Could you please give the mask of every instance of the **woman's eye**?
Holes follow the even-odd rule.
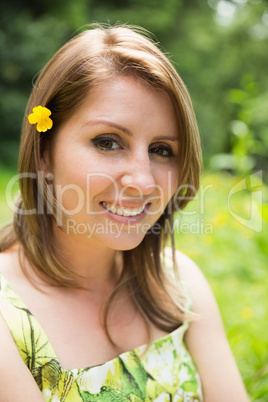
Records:
[[[174,154],[171,148],[162,146],[156,146],[149,149],[149,153],[152,153],[159,156],[166,157],[170,157],[174,156]]]
[[[93,140],[94,145],[97,147],[102,150],[114,150],[119,148],[119,146],[117,142],[113,139],[109,138],[97,138]]]

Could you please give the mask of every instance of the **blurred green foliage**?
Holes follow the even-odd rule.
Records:
[[[262,190],[264,198],[268,199],[268,189],[257,176],[253,181],[253,193],[246,190],[238,190],[242,177],[219,174],[204,175],[198,195],[177,217],[179,224],[177,228],[176,247],[194,259],[203,271],[213,290],[219,305],[229,342],[252,402],[266,402],[268,397],[268,333],[265,328],[268,318],[268,297],[267,293],[268,281],[267,271],[268,251],[268,204],[262,201],[262,197],[254,198],[252,196],[255,190],[260,195]],[[253,204],[257,203],[254,214]],[[252,220],[255,224],[252,228]]]
[[[149,0],[145,2],[141,0],[41,0],[37,2],[32,0],[2,0],[0,16],[0,92],[0,117],[1,121],[0,144],[0,164],[14,167],[16,163],[21,123],[34,77],[60,46],[84,26],[93,22],[112,23],[120,22],[143,26],[153,33],[169,54],[190,91],[196,112],[201,133],[206,167],[218,170],[225,169],[245,174],[253,169],[263,169],[267,178],[266,158],[268,149],[268,96],[267,89],[268,77],[266,71],[268,63],[267,43],[268,39],[268,7],[267,0],[193,0],[189,2],[181,0]]]

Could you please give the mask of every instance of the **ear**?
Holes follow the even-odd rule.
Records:
[[[45,178],[46,178],[52,173],[51,170],[51,165],[48,150],[45,150],[41,158],[41,169]]]

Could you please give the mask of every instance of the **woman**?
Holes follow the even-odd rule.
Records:
[[[1,340],[0,401],[145,401],[158,400],[224,402],[248,400],[239,374],[225,337],[217,306],[206,281],[197,267],[190,259],[175,250],[172,228],[173,212],[185,206],[198,188],[201,160],[199,137],[193,110],[186,88],[170,62],[150,39],[141,30],[118,26],[106,28],[96,27],[81,34],[62,47],[42,71],[34,87],[28,104],[22,132],[19,165],[21,197],[18,201],[13,224],[1,231],[1,272],[0,333]],[[171,240],[171,249],[165,245]]]

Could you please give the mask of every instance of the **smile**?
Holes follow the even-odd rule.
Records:
[[[104,202],[101,203],[104,208],[110,212],[111,212],[120,216],[127,216],[125,217],[132,216],[136,216],[140,214],[144,211],[145,207],[145,204],[142,206],[138,208],[133,209],[127,208],[123,208],[122,206],[118,207],[116,207],[112,204]]]

